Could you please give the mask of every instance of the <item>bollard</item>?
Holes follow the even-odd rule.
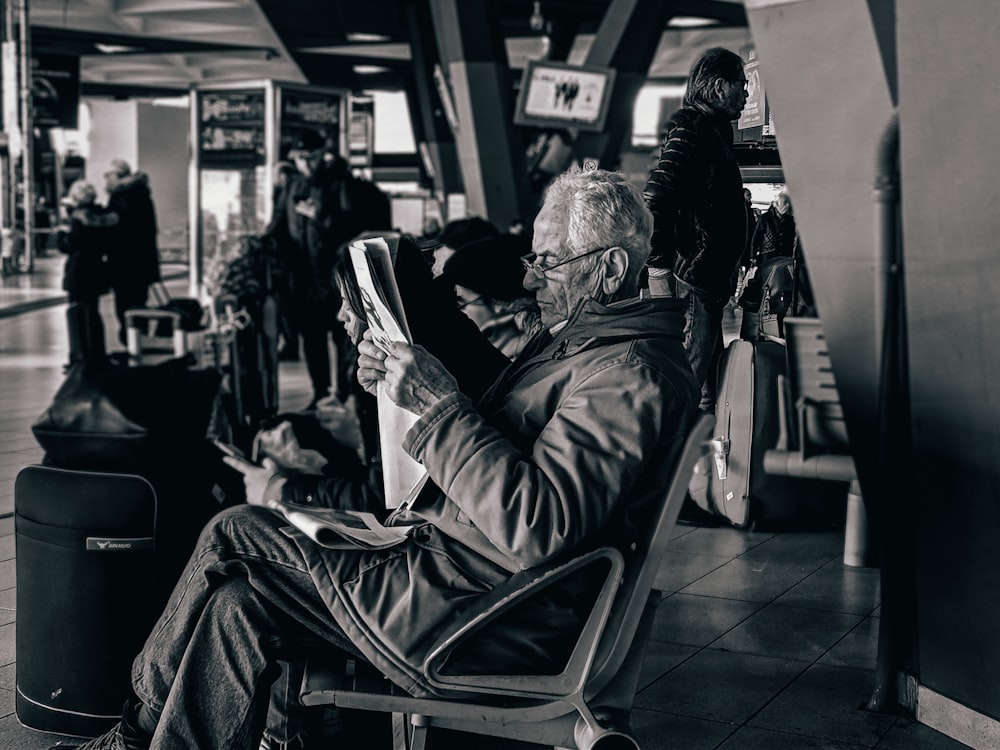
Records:
[[[845,527],[844,564],[853,567],[876,567],[874,546],[872,542],[867,515],[863,499],[861,495],[859,482],[855,480],[850,483],[847,498],[847,507]]]

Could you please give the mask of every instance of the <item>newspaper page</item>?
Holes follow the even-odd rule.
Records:
[[[394,275],[390,246],[383,237],[354,242],[349,248],[352,265],[356,276],[367,322],[375,343],[386,351],[392,342],[410,342],[410,337]],[[384,391],[384,384],[380,384],[377,393],[377,406],[386,508],[395,508],[406,499],[425,473],[423,466],[402,449],[402,439],[418,419],[416,415],[395,404]]]
[[[268,506],[279,512],[293,525],[321,546],[337,549],[350,548],[383,549],[395,546],[405,539],[411,527],[406,526],[396,527],[382,525],[374,515],[370,513],[295,505],[278,501],[271,501]]]

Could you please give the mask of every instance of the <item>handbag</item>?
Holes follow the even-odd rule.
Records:
[[[151,366],[118,367],[97,362],[83,362],[73,366],[48,407],[31,426],[34,436],[45,452],[46,463],[66,468],[114,471],[132,470],[151,461],[160,460],[178,447],[203,438],[207,431],[221,383],[221,374],[214,369],[192,370],[182,357]]]
[[[175,312],[180,315],[180,327],[183,331],[190,332],[204,330],[207,326],[205,319],[205,309],[197,299],[182,297],[172,297],[162,281],[158,281],[151,284],[150,289],[157,309]],[[156,336],[170,336],[169,332],[163,332],[157,331]]]

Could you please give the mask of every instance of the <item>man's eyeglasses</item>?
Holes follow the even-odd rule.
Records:
[[[468,299],[459,298],[457,301],[457,306],[460,311],[468,307],[476,305],[482,306],[486,306],[486,301],[482,295],[474,298]]]
[[[605,252],[608,248],[601,247],[569,258],[552,264],[543,265],[542,263],[536,262],[537,255],[533,253],[526,255],[521,258],[521,262],[525,270],[531,272],[539,279],[544,279],[547,273],[559,267],[589,256],[598,253]]]

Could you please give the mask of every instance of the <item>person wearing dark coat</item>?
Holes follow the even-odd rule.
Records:
[[[792,257],[796,239],[796,223],[787,191],[783,189],[775,197],[770,207],[760,217],[751,240],[751,260],[759,262],[773,256]]]
[[[343,402],[349,394],[347,369],[354,355],[341,323],[336,318],[341,299],[331,274],[345,243],[365,231],[391,229],[389,198],[371,183],[353,178],[344,159],[332,153],[322,135],[318,131],[306,130],[298,138],[288,155],[299,172],[289,177],[265,235],[275,240],[279,247],[287,247],[289,282],[295,291],[290,312],[293,324],[301,335],[302,349],[313,390],[312,406],[327,395],[332,383],[329,343],[331,336],[337,349],[337,395]]]
[[[734,155],[732,121],[737,119],[745,104],[747,81],[740,56],[723,48],[711,48],[693,63],[681,108],[668,121],[658,163],[650,175],[643,195],[654,217],[652,252],[647,263],[649,293],[683,298],[688,304],[684,342],[696,379],[703,384],[701,408],[711,412],[715,401],[715,370],[722,351],[722,320],[724,308],[735,288],[735,270],[746,247],[747,211],[739,166]]]
[[[149,286],[161,279],[157,240],[158,226],[147,173],[133,172],[127,162],[117,159],[112,161],[111,168],[105,175],[108,196],[107,207],[119,216],[121,241],[111,260],[111,283],[115,299],[115,311],[119,324],[118,338],[122,346],[126,344],[126,329],[125,312],[129,309],[146,305]]]
[[[109,257],[118,240],[119,218],[117,214],[96,204],[96,191],[92,185],[81,180],[72,184],[62,203],[68,213],[68,222],[60,226],[57,232],[58,249],[66,255],[62,287],[68,294],[67,318],[69,337],[69,365],[90,361],[100,361],[106,357],[105,331],[99,310],[99,297],[109,291]]]

